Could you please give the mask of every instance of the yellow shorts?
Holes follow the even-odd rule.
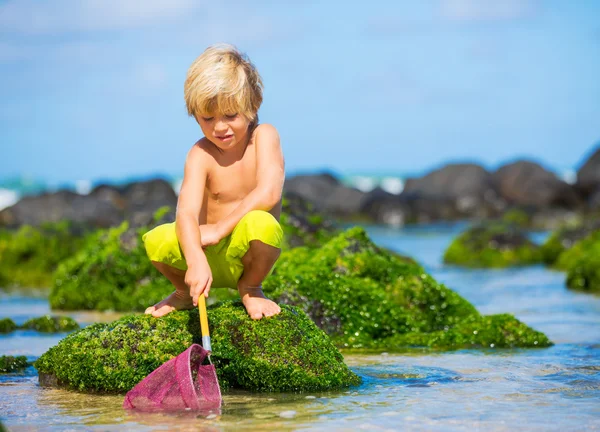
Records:
[[[248,213],[242,218],[231,233],[217,244],[203,248],[212,272],[213,280],[212,287],[221,288],[237,288],[237,283],[243,272],[243,265],[241,259],[246,253],[250,246],[250,241],[257,240],[277,248],[281,248],[283,237],[283,231],[278,221],[268,212],[256,210]],[[150,260],[160,262],[181,270],[187,270],[187,265],[176,235],[175,222],[158,226],[141,236]]]

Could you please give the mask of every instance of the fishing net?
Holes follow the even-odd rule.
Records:
[[[193,344],[186,350],[174,358],[168,361],[155,370],[128,392],[123,403],[123,408],[145,411],[166,410],[170,411],[187,410],[205,410],[221,407],[221,395],[215,368],[212,364],[208,365],[202,364],[209,353],[201,345]]]

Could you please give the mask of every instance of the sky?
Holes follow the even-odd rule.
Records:
[[[182,174],[185,155],[201,134],[199,126],[187,115],[183,98],[183,84],[188,66],[207,46],[220,42],[232,43],[248,55],[261,73],[265,88],[260,120],[275,125],[281,136],[288,173],[326,169],[341,173],[419,173],[449,162],[478,162],[491,169],[518,158],[533,159],[552,169],[577,168],[600,139],[600,2],[589,0],[522,0],[324,1],[282,2],[257,0],[217,2],[193,0],[0,0],[0,178],[23,175],[53,181]]]

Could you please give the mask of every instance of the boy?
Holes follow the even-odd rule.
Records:
[[[284,180],[284,162],[278,133],[273,126],[266,124],[258,125],[258,111],[262,101],[262,81],[253,64],[231,45],[218,45],[210,47],[194,61],[188,71],[184,87],[184,94],[188,113],[196,119],[204,135],[189,151],[185,164],[183,181],[179,195],[175,222],[158,226],[143,236],[147,253],[155,267],[174,284],[176,291],[149,309],[145,312],[159,318],[175,310],[189,309],[196,306],[200,295],[208,296],[211,286],[236,288],[250,317],[255,320],[275,315],[281,312],[279,306],[264,296],[261,285],[279,257],[283,234],[278,221],[281,209],[281,197]]]

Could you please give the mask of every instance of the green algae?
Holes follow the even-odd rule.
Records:
[[[567,271],[567,286],[572,289],[587,292],[600,293],[600,230],[597,230],[575,243],[572,247],[561,254],[556,262],[556,267]]]
[[[530,214],[524,210],[518,208],[514,208],[507,211],[503,214],[501,219],[503,223],[514,225],[523,228],[528,228],[532,226],[532,218]]]
[[[96,232],[93,238],[77,253],[61,263],[55,273],[49,298],[51,308],[61,310],[91,310],[140,311],[159,301],[173,291],[171,283],[154,268],[147,256],[140,237],[148,228],[132,229],[127,222],[123,222],[120,226]]]
[[[44,333],[52,333],[69,332],[80,328],[79,324],[71,317],[63,316],[54,316],[46,315],[41,317],[29,319],[22,325],[18,328],[34,330]]]
[[[300,309],[284,305],[280,314],[271,318],[254,321],[249,318],[241,302],[228,301],[208,307],[213,352],[211,358],[216,367],[221,389],[236,388],[257,391],[312,391],[343,388],[360,383],[360,379],[346,367],[340,354],[327,337]],[[146,315],[128,316],[109,324],[96,324],[72,333],[40,357],[35,364],[42,382],[52,381],[76,390],[121,393],[128,391],[152,371],[190,346],[201,341],[198,310],[172,312],[159,319]]]
[[[0,356],[0,373],[11,373],[28,367],[28,363],[25,356],[8,356],[2,355],[4,356]]]
[[[383,348],[390,350],[395,348],[418,347],[425,347],[439,349],[469,349],[492,348],[538,348],[551,346],[552,342],[543,333],[533,330],[509,314],[498,314],[500,315],[480,316],[473,315],[452,327],[446,327],[445,329],[429,333],[417,332],[397,335],[381,341],[375,341],[368,347],[373,348]]]
[[[38,227],[34,227],[26,225],[21,227],[16,231],[0,230],[0,287],[6,288],[11,287],[27,287],[46,288],[50,286],[52,279],[52,274],[60,262],[75,253],[86,241],[85,236],[77,232],[73,225],[67,222],[48,223]]]
[[[568,270],[574,261],[584,254],[586,249],[595,241],[589,240],[583,243],[578,243],[582,240],[590,236],[595,232],[600,232],[600,223],[596,221],[578,225],[565,227],[554,232],[544,243],[541,248],[545,264],[561,270]],[[577,245],[572,251],[569,250]],[[562,253],[569,251],[568,253]]]
[[[476,268],[500,268],[514,266],[521,266],[537,264],[542,262],[542,253],[539,247],[529,240],[522,231],[513,225],[497,223],[498,224],[480,225],[471,228],[460,235],[453,241],[444,254],[444,263]]]
[[[127,221],[117,227],[106,230],[100,230],[89,237],[84,247],[60,264],[53,278],[49,300],[52,308],[58,310],[87,310],[142,311],[161,300],[172,292],[174,287],[152,264],[147,256],[141,237],[150,227],[130,228]],[[334,228],[328,219],[314,210],[309,203],[298,199],[284,200],[284,208],[297,210],[295,215],[282,214],[282,227],[287,236],[293,244],[304,244],[314,246],[332,235]],[[210,297],[211,302],[238,298],[238,294],[235,290],[225,289],[212,289]],[[166,207],[156,211],[154,217],[156,223],[160,223],[170,209]]]
[[[9,333],[17,329],[17,326],[12,319],[8,318],[2,318],[4,319],[0,319],[0,334],[5,333]]]
[[[284,235],[284,242],[282,249],[288,249],[300,246],[305,246],[318,247],[326,241],[330,239],[340,231],[335,226],[334,221],[324,213],[318,211],[310,201],[306,200],[295,194],[287,194],[282,200],[282,210],[280,221]]]
[[[483,332],[483,324],[489,323],[493,327],[487,330],[495,335],[494,343],[498,346],[543,346],[546,344],[532,345],[528,343],[528,336],[544,341],[540,334],[525,326],[507,325],[503,327],[481,316],[469,302],[428,275],[420,265],[402,259],[373,244],[361,227],[355,227],[335,237],[320,249],[298,248],[283,253],[275,273],[264,282],[265,293],[278,302],[300,306],[319,327],[329,334],[336,345],[343,348],[354,348],[385,347],[387,343],[395,347],[402,343],[413,346],[418,338],[418,345],[441,347],[452,350],[462,345],[456,341],[470,322],[478,321]],[[450,331],[449,335],[454,335],[455,340],[440,333]]]

